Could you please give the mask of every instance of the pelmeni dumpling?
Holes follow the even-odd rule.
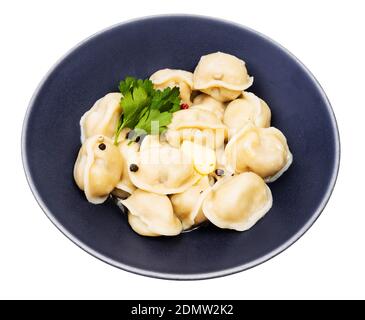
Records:
[[[122,111],[120,103],[122,97],[121,93],[109,93],[95,103],[92,108],[83,115],[80,121],[81,133],[81,142],[83,143],[85,139],[95,135],[103,135],[107,137],[112,138],[115,132]]]
[[[223,117],[225,109],[225,105],[223,102],[216,100],[210,96],[206,94],[199,94],[198,96],[194,98],[193,103],[193,104],[190,109],[197,109],[206,110],[214,113],[218,118],[218,119],[223,120]]]
[[[260,128],[256,127],[252,124],[248,124],[235,135],[232,138],[228,143],[225,149],[226,164],[229,169],[237,173],[252,171],[264,178],[266,182],[271,182],[275,180],[285,171],[286,171],[292,162],[292,155],[289,149],[285,136],[277,129],[273,127],[267,128]]]
[[[183,193],[175,194],[170,197],[171,201],[174,211],[175,215],[179,218],[182,223],[184,230],[188,229],[195,225],[199,224],[206,220],[202,210],[202,203],[205,195],[204,193],[210,186],[209,180],[208,176],[204,176],[199,182],[192,186],[187,190]]]
[[[154,85],[155,89],[163,90],[167,87],[173,87],[177,86],[180,90],[180,95],[182,102],[191,105],[190,97],[192,92],[193,84],[193,74],[190,72],[182,70],[170,69],[163,69],[154,73],[150,78]]]
[[[248,123],[253,123],[256,127],[260,127],[265,128],[270,126],[271,117],[271,113],[270,109],[266,103],[261,99],[252,93],[248,92],[243,92],[242,97],[239,98],[229,103],[225,111],[223,121],[227,126],[229,130],[236,133],[240,129],[244,127]]]
[[[186,110],[181,110],[174,113],[170,124],[168,125],[168,129],[166,133],[166,138],[169,143],[174,146],[177,147],[185,140],[191,141],[202,144],[207,145],[212,148],[216,148],[223,145],[226,134],[226,127],[218,117],[212,112],[205,110],[190,108]]]
[[[97,204],[104,202],[107,198],[109,194],[116,186],[120,180],[123,172],[123,159],[117,146],[115,146],[110,138],[101,135],[97,135],[86,139],[79,152],[74,168],[74,178],[78,187],[82,190],[84,190],[87,200],[92,203]]]
[[[128,220],[133,230],[139,234],[145,236],[161,236],[159,235],[171,236],[178,235],[182,230],[182,225],[179,219],[174,214],[172,205],[169,199],[166,195],[161,195],[137,189],[133,193],[127,200],[121,200],[121,202],[128,210]]]
[[[246,172],[238,175],[227,177],[217,182],[208,192],[203,202],[203,213],[212,223],[221,228],[233,229],[239,231],[244,231],[250,228],[269,211],[272,206],[272,195],[270,189],[265,183],[263,179],[254,173],[250,172]]]
[[[194,89],[199,90],[211,96],[215,99],[223,102],[236,99],[241,93],[244,90],[250,87],[253,82],[253,78],[249,76],[245,64],[245,62],[232,55],[220,52],[216,52],[201,57],[201,58],[195,70],[193,79],[194,83]]]
[[[160,194],[171,194],[183,192],[195,183],[201,176],[195,171],[193,163],[192,155],[187,153],[182,149],[173,147],[166,142],[156,143],[153,136],[146,136],[141,145],[140,151],[135,154],[128,160],[129,170],[129,176],[133,184],[139,188],[148,191]]]

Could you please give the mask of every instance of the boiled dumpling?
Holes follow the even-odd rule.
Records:
[[[103,135],[107,137],[112,138],[115,133],[118,122],[122,111],[120,103],[122,96],[120,93],[109,93],[95,103],[92,108],[83,115],[80,121],[81,133],[81,142],[83,143],[85,139],[95,135]]]
[[[235,132],[244,127],[248,123],[253,123],[255,126],[265,128],[270,126],[271,116],[271,112],[267,104],[261,99],[252,93],[244,92],[241,98],[236,99],[228,104],[224,114],[223,122],[226,124],[230,131]]]
[[[241,93],[244,90],[251,86],[253,82],[253,78],[249,76],[245,64],[245,62],[232,55],[220,52],[216,52],[208,55],[202,56],[195,70],[193,79],[194,83],[194,89],[199,90],[211,96],[215,99],[221,101],[228,101],[236,99]]]
[[[180,95],[182,102],[191,105],[190,97],[192,92],[193,82],[193,73],[181,70],[171,69],[163,69],[154,73],[150,78],[154,85],[155,89],[163,90],[167,87],[173,87],[177,86],[180,90]]]
[[[203,210],[204,214],[212,223],[221,228],[233,229],[239,231],[244,231],[250,228],[269,211],[272,205],[272,196],[269,188],[261,177],[252,172],[248,172],[237,175],[228,177],[221,180],[216,183],[207,194],[203,202]]]
[[[80,150],[74,167],[74,178],[79,188],[84,191],[89,202],[96,204],[104,202],[107,198],[109,194],[116,186],[120,180],[123,172],[123,159],[117,146],[115,146],[110,138],[99,135],[88,138],[85,141]]]
[[[218,118],[218,119],[223,120],[223,117],[225,109],[225,105],[223,102],[216,100],[210,96],[206,94],[201,94],[194,98],[193,103],[191,109],[197,109],[206,110],[214,113]]]
[[[183,192],[195,183],[201,176],[194,169],[192,156],[182,149],[173,147],[167,143],[161,142],[156,142],[154,136],[149,135],[145,137],[141,144],[140,151],[135,154],[128,160],[129,170],[129,176],[133,184],[140,189],[161,194],[170,194]]]
[[[161,235],[170,236],[178,235],[182,230],[182,225],[179,219],[174,214],[172,205],[169,199],[166,195],[161,195],[137,189],[127,200],[121,200],[121,202],[128,210],[128,220],[133,230],[139,234],[145,236],[157,236]]]
[[[206,220],[201,208],[204,197],[204,193],[210,186],[209,180],[208,176],[204,176],[199,182],[192,186],[187,190],[183,193],[175,194],[170,197],[171,201],[174,211],[175,215],[181,220],[184,230],[188,229],[195,225],[199,224]]]
[[[267,182],[271,182],[277,179],[289,167],[292,162],[292,155],[289,149],[285,136],[277,129],[272,127],[268,128],[259,128],[249,123],[231,139],[227,145],[225,151],[226,164],[229,169],[237,173],[248,171],[252,171],[264,178]]]
[[[218,117],[212,112],[205,110],[189,108],[191,109],[177,111],[173,115],[171,123],[168,125],[168,129],[166,133],[166,138],[169,143],[178,148],[182,142],[186,140],[206,145],[212,148],[217,148],[223,144],[226,134],[226,127]]]

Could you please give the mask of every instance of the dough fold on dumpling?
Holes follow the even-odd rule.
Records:
[[[107,198],[109,194],[117,185],[123,173],[123,159],[118,149],[110,138],[100,135],[96,135],[85,140],[78,154],[78,156],[74,166],[74,179],[79,188],[85,192],[86,197],[89,202],[96,204],[104,202]]]
[[[92,108],[85,113],[82,117],[80,121],[81,133],[81,142],[83,143],[85,139],[95,135],[103,135],[107,137],[112,138],[115,133],[116,129],[122,110],[120,103],[122,97],[121,93],[109,93],[102,98],[95,102]]]
[[[225,105],[223,102],[216,100],[212,97],[206,94],[199,94],[199,95],[195,97],[193,101],[193,106],[192,104],[191,109],[199,109],[208,111],[212,112],[216,115],[218,119],[223,120],[223,116],[225,111]]]
[[[179,147],[182,142],[186,140],[209,146],[211,148],[217,148],[224,144],[226,133],[226,127],[216,115],[215,113],[205,110],[190,108],[186,110],[181,110],[174,113],[170,124],[168,125],[168,129],[166,133],[166,139],[172,146]]]
[[[128,210],[128,220],[133,230],[139,234],[145,236],[161,236],[159,235],[171,236],[178,235],[182,230],[182,225],[179,219],[174,214],[172,205],[169,199],[166,195],[161,195],[137,189],[133,193],[127,200],[121,200],[121,202]]]
[[[249,123],[253,123],[256,127],[260,127],[265,128],[270,126],[271,117],[271,113],[270,109],[266,103],[261,99],[252,93],[248,92],[243,92],[242,97],[232,101],[228,104],[224,114],[223,122],[228,128],[231,133],[235,133]]]
[[[194,72],[193,80],[194,82],[194,89],[199,90],[211,96],[215,99],[223,102],[236,99],[241,93],[244,90],[251,86],[253,82],[253,78],[249,76],[245,64],[245,62],[232,55],[220,52],[216,52],[201,57],[201,58]]]
[[[270,189],[265,183],[263,179],[254,173],[250,172],[246,172],[238,175],[227,177],[217,182],[207,193],[202,206],[204,214],[212,223],[221,228],[233,229],[239,231],[244,231],[250,228],[269,211],[272,205],[272,197]]]
[[[210,129],[221,128],[225,128],[225,127],[221,120],[212,112],[204,110],[198,109],[194,109],[190,108],[185,110],[181,110],[174,113],[173,114],[172,120],[168,127],[173,129],[192,128],[204,129],[206,128]]]
[[[292,162],[292,155],[289,149],[285,136],[277,129],[273,127],[267,128],[260,128],[256,127],[252,124],[248,124],[235,135],[231,139],[228,143],[225,149],[225,156],[227,168],[233,172],[239,173],[248,171],[252,171],[264,178],[266,182],[271,182],[277,179],[283,172],[287,170]]]
[[[193,82],[193,74],[187,71],[174,69],[163,69],[158,71],[151,75],[150,80],[153,82],[155,89],[163,90],[167,87],[175,87],[175,86],[179,87],[180,95],[182,102],[191,105],[190,97],[192,92]]]
[[[141,145],[140,151],[132,155],[128,160],[129,172],[129,176],[133,184],[140,189],[160,194],[171,194],[183,192],[195,183],[201,177],[194,169],[192,156],[182,149],[173,147],[167,143],[158,141],[156,136],[149,135],[144,138]],[[131,171],[131,165],[137,170]]]
[[[175,215],[181,220],[184,230],[188,229],[195,225],[199,224],[206,220],[202,210],[202,203],[205,195],[204,193],[210,186],[209,180],[208,176],[204,176],[199,182],[189,188],[189,189],[182,193],[172,195],[170,198],[172,203]]]

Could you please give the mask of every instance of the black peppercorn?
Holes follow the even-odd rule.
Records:
[[[104,143],[100,143],[102,144],[98,144],[100,145],[98,146],[101,151],[102,149],[102,151],[106,149],[106,145]]]
[[[139,168],[136,164],[131,164],[129,168],[131,172],[137,172]]]
[[[222,169],[216,169],[215,172],[216,175],[219,176],[223,176],[224,174],[224,170]]]

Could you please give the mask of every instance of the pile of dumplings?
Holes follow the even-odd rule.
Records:
[[[249,229],[271,209],[273,199],[268,183],[276,180],[292,164],[292,156],[283,132],[271,126],[271,112],[269,106],[253,93],[246,91],[253,84],[253,77],[249,76],[244,61],[230,54],[218,52],[202,56],[194,72],[170,69],[158,70],[150,78],[156,89],[179,86],[181,100],[185,107],[174,113],[166,131],[160,135],[147,135],[137,143],[128,139],[131,129],[125,128],[119,136],[118,144],[114,144],[114,134],[122,112],[120,102],[122,97],[121,93],[110,93],[99,100],[80,119],[82,145],[74,167],[74,178],[78,187],[83,190],[88,201],[94,204],[101,204],[112,194],[128,211],[128,221],[133,230],[142,236],[175,236],[208,220],[218,227],[242,231]]]

